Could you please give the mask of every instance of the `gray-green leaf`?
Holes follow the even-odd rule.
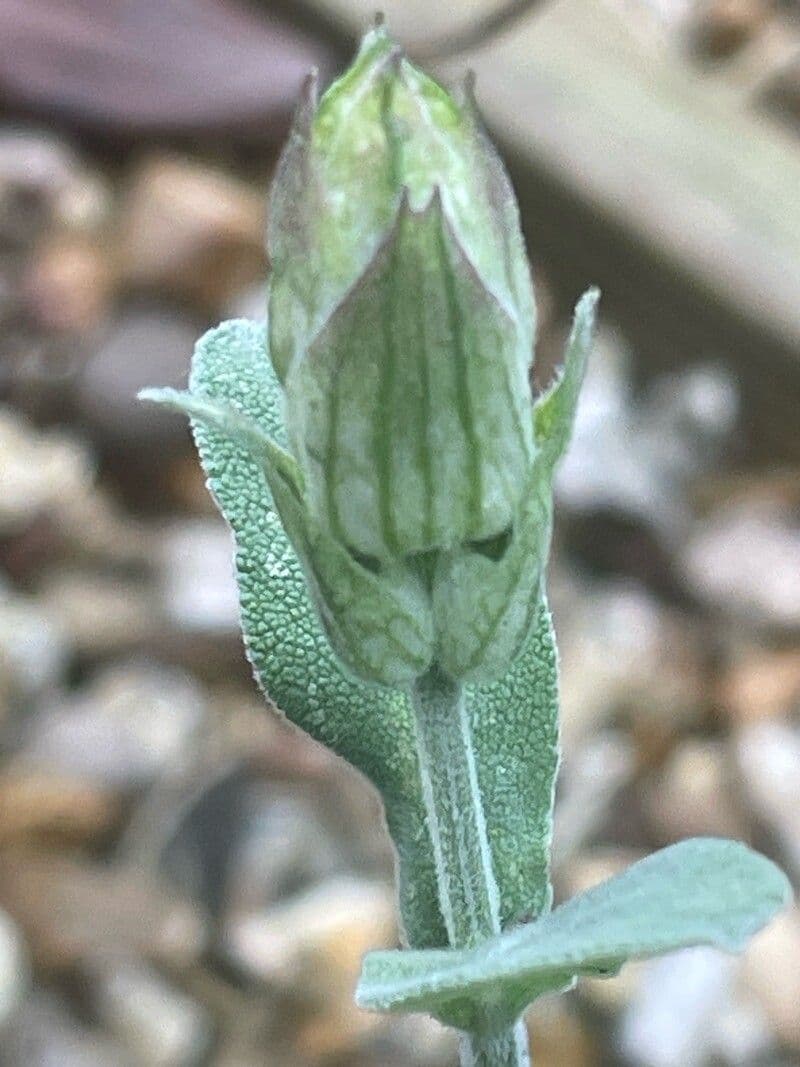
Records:
[[[491,684],[467,685],[465,692],[475,752],[476,765],[496,881],[500,892],[500,921],[503,929],[547,911],[551,906],[550,857],[554,789],[560,756],[558,705],[558,669],[555,639],[546,598],[540,595],[533,629],[526,645],[504,676]]]
[[[481,1014],[472,1005],[496,1004],[498,1019],[512,1020],[536,995],[568,985],[574,975],[614,975],[626,960],[656,955],[687,946],[705,944],[736,953],[792,896],[787,877],[770,861],[737,842],[714,839],[693,839],[657,852],[616,877],[576,897],[534,923],[501,935],[470,951],[384,952],[367,955],[357,995],[360,1006],[389,1011],[430,1011],[453,1025],[468,1026]]]
[[[263,462],[255,458],[266,437],[279,446],[287,444],[282,424],[280,388],[267,356],[265,325],[239,320],[225,323],[204,335],[196,346],[190,382],[194,405],[193,428],[209,487],[234,533],[242,626],[248,654],[262,689],[290,720],[359,769],[377,786],[384,800],[390,832],[398,852],[401,913],[410,943],[421,948],[447,943],[438,903],[436,881],[419,784],[411,709],[405,694],[353,682],[340,668],[313,610],[300,564],[273,505]],[[175,404],[175,393],[160,398]]]

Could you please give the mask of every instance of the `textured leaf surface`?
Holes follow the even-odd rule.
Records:
[[[470,1019],[470,1003],[496,1003],[510,1021],[539,993],[564,986],[573,975],[614,974],[627,959],[656,955],[690,945],[707,944],[735,953],[790,899],[791,890],[785,875],[769,860],[738,843],[714,839],[694,839],[663,850],[632,866],[628,871],[576,897],[533,924],[498,936],[473,951],[374,953],[367,957],[357,997],[361,1006],[392,1011],[427,1010],[459,1025]]]
[[[502,929],[537,916],[550,908],[552,893],[549,881],[553,799],[559,762],[558,677],[556,644],[546,599],[540,598],[534,628],[525,648],[502,679],[490,685],[466,686],[466,701],[470,715],[477,771],[496,880],[500,893],[500,921]]]
[[[422,946],[445,944],[417,772],[412,718],[409,704],[403,693],[368,687],[347,678],[336,660],[312,608],[301,567],[276,514],[262,466],[235,439],[195,419],[194,433],[210,488],[234,532],[243,631],[250,661],[265,692],[290,720],[361,770],[379,788],[385,803],[390,830],[400,857],[400,892],[402,917],[412,944]],[[196,347],[191,376],[191,392],[232,406],[280,444],[286,445],[280,417],[280,393],[267,356],[265,326],[240,320],[226,323],[204,335]]]

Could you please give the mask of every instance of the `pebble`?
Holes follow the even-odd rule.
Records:
[[[800,933],[800,909],[795,905],[779,915],[751,941],[744,956],[743,971],[744,984],[757,999],[779,1043],[800,1054]]]
[[[587,1032],[579,1015],[568,1007],[565,998],[548,997],[538,1001],[528,1013],[527,1018],[533,1064],[537,1067],[595,1067],[599,1062],[598,1051],[592,1038]]]
[[[0,129],[0,235],[6,245],[27,248],[51,215],[58,200],[68,194],[75,180],[78,167],[76,156],[65,142],[45,131],[19,126],[3,125]]]
[[[160,583],[164,608],[174,625],[191,632],[200,631],[238,633],[240,625],[239,600],[234,573],[232,536],[228,527],[218,516],[207,519],[186,519],[164,527],[158,540]]]
[[[93,461],[87,448],[59,430],[42,432],[34,428],[21,416],[8,408],[0,407],[0,453],[3,459],[3,479],[0,497],[0,536],[20,532],[40,514],[59,510],[65,499],[85,498],[93,482]]]
[[[157,598],[140,579],[133,580],[97,569],[70,568],[53,572],[42,581],[39,590],[39,602],[49,618],[65,635],[71,649],[82,656],[94,658],[146,646],[155,646],[161,622]]]
[[[118,824],[121,812],[118,798],[104,789],[80,779],[26,767],[17,760],[0,770],[0,847],[11,845],[85,846],[103,844]]]
[[[800,647],[777,649],[753,647],[739,652],[721,676],[714,701],[734,722],[743,724],[757,720],[787,718],[800,708]]]
[[[266,277],[264,238],[266,198],[240,180],[186,158],[158,154],[145,159],[133,175],[122,206],[122,241],[121,258],[126,279],[130,287],[170,292],[213,314],[220,314],[238,292]]]
[[[779,721],[766,721],[751,724],[739,730],[735,736],[735,756],[741,782],[749,803],[757,816],[778,838],[786,857],[796,873],[800,873],[800,727]]]
[[[99,144],[112,146],[117,159],[122,145],[182,134],[184,140],[216,147],[234,137],[263,145],[283,141],[304,76],[313,68],[319,69],[324,82],[331,76],[335,55],[320,27],[303,30],[304,18],[296,17],[296,11],[252,6],[241,0],[226,0],[225,4],[194,0],[189,8],[184,0],[137,0],[134,20],[127,8],[108,4],[106,0],[82,0],[73,7],[54,0],[54,17],[46,17],[52,9],[29,5],[28,0],[13,0],[0,8],[0,35],[6,44],[1,62],[5,104],[41,115],[48,124],[70,123],[92,131]]]
[[[112,245],[116,260],[116,242],[113,234],[117,221],[115,213],[116,206],[113,190],[106,177],[98,170],[81,169],[74,180],[67,185],[55,203],[53,225],[62,232],[105,239],[107,248]]]
[[[619,1050],[632,1067],[707,1067],[714,1050],[712,1023],[730,1005],[737,964],[736,959],[709,948],[691,948],[649,962],[642,975],[638,992],[623,1014],[618,1035]]]
[[[697,5],[697,10],[689,26],[689,42],[694,52],[702,58],[709,60],[727,59],[736,54],[762,30],[768,20],[771,5],[768,0],[706,0]]]
[[[586,892],[600,884],[620,874],[633,864],[643,858],[642,854],[636,850],[613,846],[594,846],[573,858],[560,874],[559,882],[563,890],[562,897],[568,899]]]
[[[714,1040],[716,1058],[727,1067],[751,1067],[755,1064],[768,1064],[772,1067],[778,1067],[775,1058],[775,1040],[769,1020],[755,996],[741,989],[741,976],[737,976],[737,986],[733,1000],[724,1008],[718,1012],[713,1022]]]
[[[9,188],[24,187],[37,191],[44,195],[58,195],[68,187],[74,174],[77,163],[75,155],[65,142],[53,135],[40,129],[5,125],[0,128],[0,193],[6,192]]]
[[[98,329],[107,320],[116,283],[114,265],[107,250],[101,242],[81,234],[66,233],[52,235],[36,249],[22,284],[24,303],[39,328],[54,334],[83,337]]]
[[[318,799],[308,795],[308,790],[274,782],[253,784],[248,800],[244,831],[233,856],[226,886],[226,902],[229,915],[245,915],[275,904],[297,887],[310,886],[341,872],[346,865],[343,853],[348,843],[337,839],[322,819]]]
[[[600,329],[580,397],[572,443],[560,466],[556,482],[557,498],[573,514],[597,513],[628,517],[654,531],[665,544],[674,544],[683,537],[690,516],[685,499],[687,484],[701,471],[709,468],[735,423],[739,403],[735,385],[726,370],[714,365],[696,367],[657,380],[643,399],[634,398],[629,371],[630,355],[616,334]]]
[[[342,832],[322,820],[332,811],[333,821],[343,816],[340,798],[334,794],[326,801],[315,786],[315,767],[291,763],[292,755],[279,741],[279,733],[261,728],[269,719],[262,705],[259,719],[251,718],[250,744],[226,736],[226,722],[210,730],[208,740],[181,783],[166,781],[150,791],[134,813],[125,838],[128,855],[155,856],[171,883],[197,900],[223,923],[259,913],[328,876],[351,869],[352,838],[359,832],[349,825]],[[258,755],[263,745],[273,762],[262,762]],[[288,756],[286,764],[276,762],[282,752]],[[246,723],[233,724],[234,734]],[[235,703],[228,706],[236,718]]]
[[[41,695],[61,681],[71,650],[64,630],[41,605],[34,600],[13,594],[0,585],[0,707],[13,701],[28,701]]]
[[[151,967],[140,962],[115,960],[100,964],[94,971],[94,1007],[100,1020],[115,1037],[135,1054],[136,1061],[151,1067],[194,1067],[204,1062],[212,1039],[212,1029],[210,1021],[197,1002],[173,986]]]
[[[55,995],[36,991],[28,997],[5,1034],[0,1060],[4,1067],[103,1067],[139,1067],[121,1047],[95,1029],[90,1029],[67,1010]]]
[[[32,723],[23,751],[24,759],[28,764],[110,788],[125,790],[141,787],[161,775],[178,774],[190,756],[190,749],[205,716],[205,696],[199,685],[182,671],[142,662],[116,665],[100,672],[87,687],[43,710]]]
[[[374,1059],[375,1067],[383,1067],[386,1061],[387,1045],[391,1052],[391,1062],[405,1067],[409,1064],[422,1067],[451,1067],[458,1059],[458,1039],[455,1033],[427,1015],[413,1013],[386,1019],[386,1026],[380,1031],[374,1043],[380,1047],[381,1059]]]
[[[735,838],[747,837],[747,826],[732,788],[732,769],[727,746],[721,741],[686,739],[672,752],[663,768],[645,784],[643,801],[645,810],[659,843],[667,844],[687,836],[717,836]]]
[[[154,385],[185,386],[195,341],[210,324],[209,320],[159,303],[142,302],[122,307],[85,365],[76,387],[76,409],[102,444],[111,449],[122,449],[130,457],[130,449],[138,450],[138,464],[156,453],[162,466],[170,453],[185,450],[189,441],[186,418],[153,405],[139,402],[136,396],[141,389]]]
[[[629,379],[630,355],[616,334],[601,329],[597,336],[581,394],[570,448],[560,465],[555,485],[558,499],[570,511],[602,510],[629,513],[646,521],[658,514],[658,504],[662,489],[662,479],[654,476],[649,459],[641,448],[636,410]],[[662,499],[662,506],[667,513],[674,501]]]
[[[627,711],[643,731],[649,723],[654,731],[672,734],[696,716],[703,686],[697,639],[684,618],[665,609],[643,586],[624,580],[577,589],[561,611],[554,595],[554,615],[558,624],[562,695],[562,733],[567,750],[618,712]]]
[[[611,806],[621,792],[631,781],[636,771],[636,754],[630,739],[620,731],[605,730],[587,738],[577,749],[571,746],[566,748],[557,797],[552,857],[555,869],[559,869],[581,851],[605,819]]]
[[[800,127],[800,61],[798,57],[796,40],[790,31],[786,36],[786,45],[783,62],[776,64],[777,68],[758,94],[759,104],[775,118],[784,122],[795,133]]]
[[[743,624],[800,629],[800,528],[788,510],[757,501],[738,503],[719,510],[698,525],[682,553],[682,563],[687,583],[700,597]]]
[[[198,907],[181,898],[144,870],[86,861],[55,853],[7,852],[0,867],[0,907],[6,910],[22,928],[38,975],[62,975],[90,967],[97,960],[123,956],[140,957],[172,967],[187,968],[196,963],[207,945],[206,918]]]
[[[299,1054],[314,1059],[348,1053],[381,1024],[378,1016],[357,1010],[352,999],[363,956],[368,950],[393,946],[397,936],[393,893],[388,885],[348,877],[328,880],[265,911],[235,918],[227,923],[223,939],[225,954],[240,972],[300,999],[309,1013],[297,1023],[294,1042]]]
[[[245,288],[236,293],[225,314],[225,318],[245,318],[259,322],[265,321],[267,306],[267,288],[264,280],[260,280],[255,284]]]
[[[228,926],[225,939],[231,958],[251,977],[296,991],[313,998],[327,996],[342,981],[355,981],[363,954],[368,949],[391,947],[396,937],[396,922],[391,889],[381,884],[342,877],[326,880],[266,910],[236,917]]]

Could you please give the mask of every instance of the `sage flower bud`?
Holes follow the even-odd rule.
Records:
[[[300,557],[321,620],[339,657],[363,679],[394,686],[409,684],[435,663],[461,681],[495,677],[506,671],[529,634],[536,612],[550,536],[552,469],[568,433],[593,318],[594,296],[580,310],[579,355],[544,407],[533,404],[528,379],[536,323],[532,289],[513,191],[474,106],[470,84],[455,98],[411,65],[380,25],[367,34],[352,68],[318,101],[310,80],[274,183],[270,228],[269,354],[284,395],[284,421],[295,470],[290,479],[272,474],[270,484],[284,525]]]
[[[310,84],[273,187],[269,250],[273,269],[269,300],[270,356],[286,393],[286,419],[292,447],[305,473],[309,506],[324,529],[360,556],[390,560],[495,537],[508,527],[527,483],[534,452],[528,369],[532,353],[535,318],[531,284],[513,193],[473,106],[470,89],[456,100],[404,58],[381,26],[367,34],[354,65],[317,104]]]

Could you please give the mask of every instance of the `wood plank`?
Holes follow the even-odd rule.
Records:
[[[729,92],[717,92],[684,58],[634,31],[617,4],[600,0],[557,0],[471,53],[440,65],[441,76],[456,79],[469,66],[478,74],[478,99],[489,124],[522,166],[539,174],[639,245],[644,244],[653,260],[731,311],[800,353],[800,143],[770,119],[737,105]]]

